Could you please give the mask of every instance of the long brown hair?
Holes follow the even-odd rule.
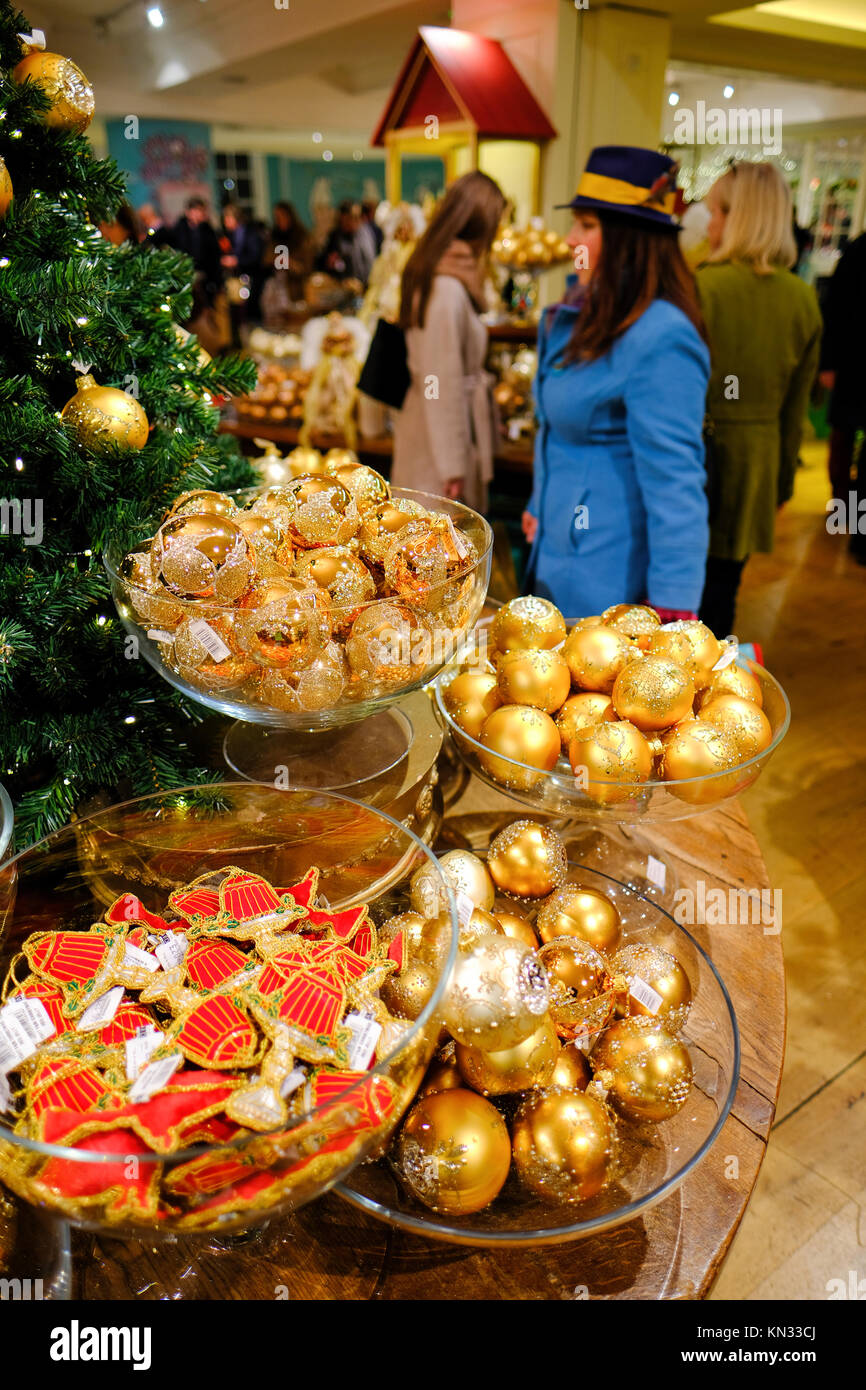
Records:
[[[643,219],[598,211],[602,228],[602,242],[599,262],[590,284],[565,354],[565,361],[594,360],[607,353],[615,341],[638,319],[655,299],[664,299],[683,311],[706,343],[708,337],[698,301],[694,278],[682,254],[675,229],[660,225],[656,226]]]
[[[473,171],[458,178],[449,188],[404,268],[401,285],[400,327],[404,329],[415,326],[423,328],[434,277],[440,260],[455,239],[467,242],[478,257],[487,254],[494,238],[507,201],[495,181],[481,171]]]

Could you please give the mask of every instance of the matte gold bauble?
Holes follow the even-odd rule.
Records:
[[[517,910],[515,905],[510,904],[507,900],[497,897],[493,910],[493,914],[504,934],[512,939],[520,942],[531,949],[537,950],[540,943],[535,931],[529,921]]]
[[[772,726],[761,708],[751,701],[733,694],[723,694],[715,696],[700,708],[699,719],[727,733],[736,747],[739,762],[743,763],[765,751],[772,741],[773,735]]]
[[[396,1016],[413,1020],[417,1018],[431,997],[435,987],[436,981],[432,968],[420,960],[410,961],[399,973],[388,976],[381,986],[381,997],[388,1009]]]
[[[663,738],[662,776],[665,782],[682,784],[670,787],[676,796],[692,804],[711,802],[731,793],[737,782],[736,777],[722,779],[719,775],[738,766],[741,760],[730,734],[702,720],[697,720],[679,730],[675,730]],[[711,778],[712,780],[691,782],[687,779]]]
[[[447,893],[442,874],[437,866],[426,860],[411,876],[409,888],[410,903],[415,912],[423,918],[435,918],[438,914],[449,910]]]
[[[210,514],[234,520],[239,524],[241,517],[252,514],[240,513],[234,500],[227,494],[212,490],[200,489],[187,492],[177,496],[165,519],[173,516],[191,514]]]
[[[536,899],[545,897],[564,881],[568,870],[567,855],[562,841],[558,834],[548,826],[528,820],[518,820],[509,825],[493,839],[488,850],[487,867],[495,885],[502,890],[516,897]]]
[[[698,691],[707,685],[712,678],[712,669],[723,653],[724,647],[707,626],[698,620],[681,620],[664,626],[651,635],[648,648],[649,654],[667,657],[683,666],[693,680]]]
[[[398,935],[403,934],[406,947],[406,958],[411,961],[418,960],[439,970],[445,963],[449,950],[452,927],[449,914],[429,915],[413,910],[394,915],[377,928],[378,944],[387,948]]]
[[[651,636],[660,626],[661,620],[655,609],[645,605],[621,603],[608,608],[601,614],[603,623],[631,639],[636,640],[640,643],[640,639]]]
[[[763,707],[763,697],[760,683],[752,672],[732,662],[721,670],[713,673],[708,686],[698,696],[696,708],[701,711],[706,703],[717,696],[728,694],[737,696],[753,703],[759,707]]]
[[[643,732],[657,732],[670,726],[691,713],[695,695],[694,681],[681,666],[667,658],[649,655],[644,661],[629,663],[617,677],[612,691],[612,703],[619,718],[630,722]]]
[[[653,765],[652,753],[643,734],[628,721],[599,723],[572,741],[567,752],[574,775],[585,775],[587,784],[583,789],[590,798],[600,804],[614,804],[626,800],[635,795],[638,787],[650,777]]]
[[[4,217],[12,201],[13,195],[13,188],[11,179],[4,161],[0,156],[0,218]]]
[[[586,628],[574,628],[570,631],[563,648],[563,655],[567,663],[573,680],[581,689],[609,694],[620,671],[630,662],[640,657],[640,652],[633,642],[612,628],[604,626],[595,626]]]
[[[651,943],[631,943],[618,951],[609,961],[613,977],[624,976],[628,982],[629,990],[624,1007],[619,1007],[619,1012],[635,1016],[647,1016],[661,1020],[668,1031],[679,1033],[684,1026],[690,1009],[692,994],[689,978],[679,961],[669,952]]]
[[[508,1175],[511,1158],[511,1147],[506,1126],[498,1111],[489,1101],[468,1089],[448,1089],[424,1097],[413,1106],[397,1138],[395,1153],[398,1171],[414,1196],[430,1209],[447,1215],[467,1215],[485,1208],[498,1195]]]
[[[567,635],[565,621],[560,611],[549,600],[529,595],[515,598],[498,610],[491,623],[489,630],[490,645],[500,652],[540,648],[551,649],[559,645]]]
[[[37,116],[44,126],[68,132],[82,133],[87,127],[94,116],[95,102],[93,88],[80,68],[68,58],[52,52],[36,51],[28,53],[13,69],[12,76],[16,82],[22,83],[29,78],[39,85],[47,94],[51,103],[48,109]]]
[[[467,1085],[482,1095],[497,1096],[526,1090],[532,1087],[546,1086],[551,1080],[560,1049],[556,1033],[550,1018],[545,1018],[530,1036],[512,1047],[493,1051],[484,1051],[474,1046],[458,1045],[456,1051],[457,1066]]]
[[[550,980],[550,1014],[559,1035],[568,1040],[593,1035],[606,1026],[613,1016],[615,1004],[612,979],[605,961],[599,952],[580,938],[556,938],[540,948],[539,957]]]
[[[617,717],[610,696],[600,693],[583,692],[570,696],[564,703],[556,716],[556,724],[559,731],[563,750],[567,751],[570,742],[595,724],[606,721],[615,721]]]
[[[693,1074],[691,1061],[687,1046],[652,1018],[636,1017],[614,1023],[603,1035],[595,1047],[592,1060],[595,1076],[607,1090],[609,1100],[624,1117],[631,1120],[657,1122],[669,1118],[684,1105],[691,1087]]]
[[[456,676],[442,691],[443,704],[454,721],[463,732],[477,740],[487,717],[502,704],[502,697],[499,692],[496,674],[480,671],[468,671]]]
[[[448,1059],[435,1061],[431,1063],[423,1079],[418,1092],[418,1099],[443,1091],[464,1088],[464,1080],[457,1066],[456,1057],[452,1056]]]
[[[542,941],[546,943],[558,937],[579,937],[600,952],[605,953],[616,949],[620,941],[622,932],[619,914],[615,904],[601,892],[594,888],[565,882],[540,904],[535,926]]]
[[[75,437],[80,446],[99,456],[107,456],[115,450],[138,451],[147,443],[149,428],[147,416],[138,401],[126,392],[115,388],[99,386],[91,375],[86,374],[78,377],[75,394],[61,410],[61,419]]]
[[[526,1038],[536,1030],[548,1007],[549,991],[547,976],[536,953],[516,941],[492,935],[478,942],[471,954],[459,953],[442,1007],[443,1023],[457,1042],[494,1050],[510,1047]]]
[[[448,852],[439,859],[439,867],[454,891],[455,895],[462,893],[467,895],[475,905],[489,912],[493,905],[495,897],[495,886],[488,870],[483,861],[471,852],[457,849]]]
[[[592,1071],[586,1055],[576,1042],[567,1042],[560,1045],[550,1085],[570,1090],[584,1091],[592,1078]]]
[[[498,688],[504,702],[532,706],[550,714],[559,709],[567,698],[571,687],[571,679],[569,669],[562,655],[556,651],[536,648],[506,652],[498,666]]]
[[[615,1124],[604,1106],[591,1096],[553,1087],[530,1094],[522,1104],[513,1124],[512,1139],[515,1168],[522,1183],[539,1196],[553,1202],[580,1202],[596,1196],[610,1179],[616,1144]]]
[[[471,913],[461,921],[458,930],[458,950],[465,953],[474,950],[481,940],[491,935],[504,937],[506,934],[493,914],[478,907],[474,907]]]
[[[504,786],[524,790],[531,789],[541,778],[541,772],[553,770],[560,753],[560,738],[555,724],[549,715],[530,706],[506,705],[495,710],[484,723],[479,739],[485,750],[479,754],[479,762],[489,775]],[[519,768],[516,763],[528,765]],[[541,770],[533,773],[532,768]]]

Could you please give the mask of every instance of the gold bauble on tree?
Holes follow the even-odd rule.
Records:
[[[498,610],[491,623],[489,630],[489,640],[492,647],[499,652],[537,648],[551,649],[557,646],[566,638],[566,627],[563,615],[549,600],[530,595],[515,598]]]
[[[512,1138],[515,1167],[522,1183],[539,1196],[553,1202],[579,1202],[597,1195],[611,1178],[616,1146],[616,1134],[613,1120],[603,1104],[591,1096],[552,1087],[529,1095],[521,1106],[513,1125]]]
[[[85,374],[78,377],[75,394],[63,407],[61,418],[80,446],[99,456],[106,456],[116,449],[138,451],[146,444],[149,430],[147,416],[138,401],[126,392],[115,388],[100,386],[91,375]]]
[[[491,1103],[471,1090],[459,1088],[440,1091],[425,1097],[415,1103],[397,1137],[395,1155],[398,1172],[414,1196],[431,1210],[450,1215],[466,1215],[480,1210],[495,1199],[508,1176],[511,1158],[511,1147],[506,1126],[499,1113]]]
[[[625,1118],[635,1121],[657,1122],[669,1118],[683,1106],[691,1088],[693,1074],[690,1056],[686,1045],[651,1017],[634,1017],[612,1024],[602,1036],[593,1051],[592,1061],[595,1077],[607,1090],[609,1100]]]
[[[499,889],[516,897],[536,899],[545,897],[564,881],[568,870],[567,855],[562,841],[556,832],[548,826],[528,820],[517,820],[498,834],[491,843],[488,852],[487,867],[494,883]]]
[[[619,944],[622,932],[619,913],[614,903],[601,892],[591,887],[571,883],[567,883],[556,889],[540,906],[536,920],[536,927],[542,942],[546,943],[558,937],[579,937],[600,952],[605,953],[616,949]]]
[[[546,1086],[552,1079],[561,1048],[551,1020],[545,1017],[535,1032],[521,1042],[509,1048],[493,1051],[484,1051],[477,1047],[458,1044],[456,1051],[457,1066],[467,1085],[482,1095],[496,1096],[523,1091],[533,1087]]]
[[[490,935],[478,941],[471,953],[459,953],[442,1005],[443,1022],[455,1041],[489,1050],[508,1048],[522,1041],[535,1032],[548,1009],[549,987],[546,972],[540,963],[538,953],[507,937]]]
[[[498,686],[504,703],[528,705],[550,714],[559,709],[567,698],[571,687],[571,679],[568,667],[560,652],[538,648],[505,652],[498,665]]]
[[[610,958],[610,967],[616,984],[616,977],[624,976],[628,983],[628,993],[618,1011],[633,1016],[645,1016],[660,1019],[668,1031],[678,1034],[684,1026],[690,1010],[692,994],[689,978],[681,964],[671,953],[652,943],[635,942],[625,946]]]
[[[624,635],[609,627],[603,626],[593,626],[585,628],[572,628],[562,650],[574,683],[583,690],[610,694],[618,674],[629,662],[641,658],[640,649]]]
[[[93,88],[80,68],[68,58],[56,53],[41,51],[41,45],[24,42],[26,56],[21,59],[12,71],[12,77],[19,84],[30,78],[45,91],[50,100],[50,106],[37,117],[46,126],[68,132],[82,133],[88,126],[94,116],[95,104]]]
[[[469,671],[458,675],[442,690],[442,701],[450,716],[462,731],[474,739],[478,739],[485,721],[502,703],[502,697],[499,692],[496,674],[480,671]]]
[[[617,717],[610,696],[602,693],[582,692],[567,698],[556,716],[555,722],[560,733],[563,751],[567,751],[570,742],[597,723],[615,721]]]
[[[512,704],[501,706],[488,717],[482,728],[479,740],[485,750],[479,753],[479,763],[493,779],[505,786],[523,790],[531,789],[539,780],[542,772],[552,770],[559,756],[561,745],[557,727],[549,715],[532,707]],[[515,766],[516,762],[529,766]],[[533,773],[532,768],[541,770]]]
[[[699,714],[699,719],[728,734],[737,750],[738,760],[743,763],[765,751],[772,741],[773,735],[772,726],[762,709],[754,702],[733,694],[718,694],[702,705]]]
[[[0,156],[0,218],[4,217],[12,201],[13,195],[13,188],[11,179],[4,161]]]
[[[600,804],[614,804],[627,800],[635,794],[640,785],[650,777],[653,767],[652,753],[644,735],[628,721],[602,722],[571,741],[568,752],[572,771],[587,782],[582,788],[590,798]]]
[[[695,695],[694,681],[681,666],[667,658],[649,655],[645,660],[628,664],[616,678],[611,698],[614,708],[620,719],[629,721],[644,733],[656,732],[667,728],[691,713]]]

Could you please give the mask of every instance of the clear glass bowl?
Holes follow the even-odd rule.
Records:
[[[411,644],[413,663],[411,679],[373,688],[373,692],[356,699],[343,693],[335,705],[320,709],[282,710],[265,701],[260,692],[262,673],[270,668],[261,664],[239,676],[239,684],[217,689],[194,683],[176,668],[172,632],[164,631],[163,641],[148,636],[148,632],[160,632],[159,624],[140,619],[135,608],[135,586],[122,573],[126,548],[111,542],[103,556],[115,604],[126,631],[137,639],[139,653],[173,686],[194,701],[242,721],[307,732],[331,728],[361,720],[430,681],[452,656],[474,625],[483,606],[490,574],[493,539],[492,530],[482,516],[461,503],[420,492],[394,488],[391,494],[447,516],[458,531],[473,543],[478,559],[449,580],[449,622],[437,620],[422,645]],[[173,606],[187,617],[234,628],[251,611],[201,600],[182,600],[166,593]],[[363,611],[379,611],[397,599],[381,598],[348,608],[331,607],[328,611],[335,629],[350,624]],[[154,535],[162,518],[151,518],[141,526],[137,544],[142,545]],[[240,507],[267,489],[261,488],[231,493]],[[459,585],[459,597],[453,600],[453,590]]]
[[[358,1167],[336,1187],[341,1196],[365,1212],[416,1235],[474,1246],[518,1246],[564,1243],[612,1229],[641,1215],[676,1189],[710,1150],[731,1111],[739,1077],[740,1043],[734,1008],[723,981],[706,952],[663,908],[606,875],[572,863],[569,879],[597,889],[615,901],[623,927],[623,943],[650,942],[676,955],[690,979],[693,1004],[680,1037],[688,1046],[694,1073],[693,1087],[683,1107],[671,1118],[659,1124],[617,1122],[620,1152],[618,1180],[591,1200],[574,1204],[550,1204],[523,1188],[512,1171],[499,1195],[486,1209],[465,1217],[440,1215],[421,1206],[404,1187],[388,1157]],[[494,1101],[508,1120],[516,1105],[514,1096]]]
[[[14,813],[12,803],[4,786],[0,783],[0,864],[4,861],[9,853],[11,846],[14,827]]]
[[[499,776],[492,774],[485,760],[493,755],[480,742],[460,730],[446,708],[441,693],[459,672],[455,663],[441,673],[433,683],[435,710],[444,727],[449,731],[463,763],[484,783],[541,812],[580,820],[613,823],[667,821],[685,818],[710,810],[754,784],[786,734],[790,721],[790,707],[786,694],[776,679],[759,664],[751,660],[741,662],[756,678],[761,686],[764,711],[773,730],[772,741],[765,751],[735,769],[691,779],[616,784],[616,800],[604,801],[600,798],[610,794],[611,784],[591,781],[579,786],[564,755],[560,757],[552,771],[544,771],[496,753]]]
[[[31,1206],[66,1223],[116,1234],[146,1234],[150,1238],[184,1231],[233,1232],[314,1199],[387,1138],[414,1095],[439,1035],[438,1005],[456,953],[456,915],[453,898],[430,850],[401,824],[381,812],[346,798],[318,792],[284,791],[238,783],[217,783],[142,798],[103,810],[52,835],[0,868],[0,977],[5,980],[11,961],[33,931],[86,931],[122,893],[134,892],[152,912],[164,910],[170,891],[209,871],[229,865],[260,874],[277,887],[296,883],[312,864],[320,868],[319,891],[334,909],[367,903],[376,922],[408,907],[408,877],[426,860],[439,876],[452,910],[441,919],[450,944],[431,997],[416,1021],[409,1022],[390,1054],[328,1101],[290,1119],[277,1132],[259,1133],[246,1128],[226,1139],[227,1123],[211,1142],[194,1142],[168,1155],[144,1147],[129,1127],[130,1152],[98,1153],[80,1146],[41,1142],[14,1131],[11,1114],[0,1112],[0,1181]],[[140,1181],[158,1197],[151,1212],[114,1200],[111,1188]],[[68,1178],[81,1165],[87,1165],[86,1201],[70,1196]],[[208,1176],[178,1182],[178,1168],[196,1160]],[[370,1091],[370,1109],[361,1117]]]

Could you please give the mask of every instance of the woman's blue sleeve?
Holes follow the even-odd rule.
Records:
[[[537,351],[537,368],[533,391],[536,421],[536,431],[534,444],[532,493],[526,507],[527,511],[534,517],[539,518],[543,481],[544,463],[543,459],[545,431],[541,399],[541,388],[545,371],[544,358],[546,344],[548,312],[544,311],[541,316],[538,328]]]

